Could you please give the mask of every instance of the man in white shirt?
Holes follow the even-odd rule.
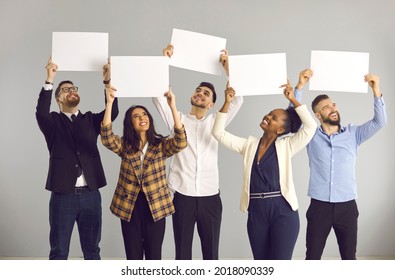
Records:
[[[185,260],[192,259],[192,246],[194,230],[196,224],[201,243],[203,260],[214,260],[218,259],[220,229],[222,214],[222,205],[219,192],[218,155],[218,143],[211,133],[215,118],[215,114],[207,114],[210,109],[214,107],[216,96],[215,87],[210,83],[202,81],[191,96],[191,109],[189,114],[180,113],[182,122],[187,132],[187,148],[172,157],[169,170],[168,182],[174,193],[173,201],[176,211],[173,215],[173,227],[177,260]],[[173,119],[165,97],[160,97],[152,99],[170,131],[173,126]],[[231,103],[226,124],[229,124],[240,108],[243,102],[243,97],[235,97]],[[228,74],[228,52],[224,50],[219,59]],[[162,53],[170,57],[173,53],[173,45],[168,45]]]

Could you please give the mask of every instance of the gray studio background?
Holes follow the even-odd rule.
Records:
[[[0,118],[1,122],[0,169],[0,258],[47,258],[49,250],[48,202],[50,193],[44,189],[48,165],[48,153],[45,141],[37,125],[34,115],[38,94],[46,76],[45,66],[51,53],[52,31],[89,32],[109,32],[109,55],[162,55],[162,50],[170,41],[173,27],[227,38],[227,47],[231,55],[285,52],[287,56],[287,71],[292,84],[296,84],[299,71],[310,66],[310,50],[357,51],[370,53],[370,72],[380,75],[382,91],[387,105],[388,125],[360,147],[357,164],[359,220],[358,258],[395,258],[394,148],[393,115],[395,64],[394,55],[395,45],[394,26],[395,2],[390,0],[359,1],[257,0],[200,1],[108,0],[83,1],[79,0],[38,0],[34,1],[0,0],[0,69],[1,101]],[[223,218],[220,245],[220,259],[252,259],[246,230],[247,214],[238,211],[242,172],[241,156],[220,146],[219,153],[220,181],[223,206]],[[103,220],[101,254],[103,259],[121,259],[125,257],[119,219],[110,213],[109,206],[118,176],[120,161],[116,155],[103,147],[99,140],[99,145],[108,183],[102,190]],[[281,95],[246,97],[243,107],[228,128],[230,132],[242,136],[261,135],[259,124],[263,115],[274,108],[287,106],[286,100]],[[190,108],[189,98],[197,84],[203,80],[215,83],[219,96],[214,113],[222,104],[226,78],[171,67],[170,76],[172,89],[177,97],[179,110],[188,113]],[[71,78],[80,89],[81,99],[80,111],[98,111],[104,109],[102,74],[98,72],[58,72],[55,82]],[[300,206],[301,229],[294,253],[294,259],[303,259],[305,252],[306,211],[310,200],[306,195],[309,171],[306,150],[304,149],[293,158],[294,175]],[[373,113],[373,98],[370,90],[368,94],[328,92],[338,105],[344,124],[351,123],[360,124],[371,118]],[[120,114],[115,123],[115,132],[121,134],[125,110],[132,104],[143,104],[150,110],[161,133],[168,133],[150,98],[124,98],[119,100]],[[168,218],[162,256],[167,259],[174,259],[174,250],[171,218]],[[332,231],[324,253],[325,259],[338,258],[337,244]],[[76,229],[73,235],[70,258],[82,257]],[[193,258],[201,259],[199,238],[195,234]],[[308,105],[319,92],[309,92],[307,86],[303,99]],[[59,110],[53,99],[52,110]]]

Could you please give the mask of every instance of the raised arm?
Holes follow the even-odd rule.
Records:
[[[116,89],[110,86],[108,88],[107,86],[105,90],[106,92],[106,106],[103,119],[103,126],[105,126],[109,125],[112,121],[111,117],[112,113],[113,103],[115,99],[115,97]]]
[[[362,125],[358,126],[356,135],[358,144],[360,144],[368,139],[380,130],[387,123],[387,119],[386,108],[379,84],[379,80],[380,80],[378,76],[373,74],[368,74],[364,76],[365,80],[369,85],[373,92],[374,100],[374,114],[373,118]]]
[[[291,149],[292,155],[296,154],[299,151],[305,147],[310,141],[313,137],[316,132],[317,128],[317,124],[315,120],[307,108],[308,107],[304,104],[295,108],[295,110],[302,122],[301,128],[294,134],[292,136],[283,138],[285,142],[288,141]]]
[[[180,115],[177,110],[176,103],[176,97],[169,86],[169,89],[164,95],[167,101],[169,107],[172,114],[174,125],[174,136],[171,138],[167,138],[163,146],[163,151],[167,158],[179,152],[187,146],[187,142],[185,129],[181,121]]]
[[[293,88],[288,79],[288,83],[282,86],[284,89],[284,95],[285,97],[295,109],[296,113],[297,113],[301,120],[302,124],[301,128],[294,134],[292,136],[283,138],[289,145],[293,155],[295,154],[308,144],[314,135],[316,131],[317,125],[312,115],[308,110],[306,105],[302,105],[295,97]]]
[[[231,87],[229,87],[229,81],[226,86],[225,93],[224,103],[220,110],[221,113],[228,113],[229,108],[231,103],[235,97],[236,93],[234,89]]]
[[[46,81],[48,83],[53,84],[53,82],[55,78],[57,71],[58,67],[57,64],[53,63],[52,61],[52,57],[50,57],[46,66],[46,70],[47,74]]]
[[[103,66],[103,83],[105,87],[105,89],[110,88],[111,88],[111,62],[109,57],[108,62],[108,63]],[[118,106],[118,100],[116,97],[112,102],[113,105],[112,108],[111,120],[114,121],[118,115],[119,111]],[[105,96],[105,104],[107,104],[107,93]],[[113,90],[117,91],[114,89],[113,89]]]
[[[227,113],[221,112],[220,111],[216,113],[215,120],[213,127],[212,132],[213,137],[220,143],[229,149],[233,151],[237,152],[241,154],[243,151],[245,144],[247,140],[246,138],[239,137],[232,134],[226,131],[225,128]]]
[[[100,133],[101,137],[101,141],[104,146],[115,153],[121,156],[123,150],[121,137],[113,134],[112,127],[112,121],[111,117],[112,113],[113,105],[115,98],[116,89],[110,86],[106,88],[106,108],[104,114],[103,120],[101,124],[101,128]]]
[[[46,68],[46,77],[45,82],[40,92],[36,108],[36,119],[41,130],[46,136],[49,135],[52,130],[53,126],[53,120],[50,114],[51,98],[52,98],[53,84],[57,71],[58,67],[55,63],[52,62],[52,58],[50,57],[45,68]]]
[[[175,96],[170,87],[169,86],[169,91],[164,94],[167,100],[167,102],[172,114],[174,124],[174,128],[179,129],[181,129],[183,125],[181,121],[180,115],[177,110],[176,104],[176,100]]]
[[[103,66],[103,84],[104,84],[106,88],[112,86],[110,85],[111,79],[111,61],[109,57],[108,59],[108,63]]]
[[[223,49],[222,51],[221,49],[221,52],[219,60],[223,67],[225,71],[226,75],[229,81],[229,70],[228,55],[228,51],[227,49]]]
[[[310,79],[313,75],[313,71],[310,69],[304,69],[306,70],[302,70],[299,74],[299,77],[298,82],[295,88],[294,94],[296,99],[301,103],[302,103],[302,99],[303,91],[304,86],[308,83]],[[293,105],[290,101],[289,106],[289,107],[293,107]]]
[[[234,99],[233,97],[231,101],[227,106],[227,116],[226,120],[225,127],[231,122],[240,109],[244,101],[242,96],[236,96]],[[223,67],[227,76],[227,88],[229,85],[229,53],[227,49],[222,49],[221,52],[219,60]],[[225,96],[225,101],[227,97]],[[225,95],[226,95],[226,91],[225,90]]]
[[[232,87],[229,87],[227,82],[227,86],[225,90],[225,100],[223,105],[219,112],[216,113],[216,116],[212,131],[212,134],[217,141],[222,144],[229,149],[239,153],[242,153],[243,148],[247,139],[236,136],[230,133],[225,130],[228,110],[232,101],[235,97],[236,93]]]
[[[365,82],[367,82],[371,89],[372,89],[374,97],[380,97],[382,96],[381,91],[379,85],[379,77],[376,75],[372,74],[368,74],[364,76]]]
[[[302,104],[295,98],[294,91],[294,90],[290,83],[289,79],[287,82],[288,83],[281,86],[280,87],[284,88],[284,95],[289,101],[292,106],[296,108],[300,106]]]
[[[174,120],[172,111],[168,105],[167,102],[167,98],[164,96],[160,97],[156,97],[152,98],[152,100],[154,104],[165,123],[169,130],[172,131],[172,130],[174,126]],[[168,44],[163,50],[163,52],[162,52],[164,56],[168,56],[170,58],[173,54],[174,50],[174,46],[170,44]]]
[[[103,83],[105,87],[104,93],[105,97],[105,105],[107,108],[107,95],[106,90],[107,88],[111,88],[111,62],[109,58],[108,61],[103,67]],[[104,116],[106,110],[104,110],[96,114],[94,114],[94,119],[95,125],[98,131],[100,132],[101,126]],[[111,112],[110,117],[111,115],[111,121],[114,121],[117,117],[119,113],[118,103],[118,99],[116,98],[112,100],[112,105]],[[113,91],[115,90],[114,88]]]

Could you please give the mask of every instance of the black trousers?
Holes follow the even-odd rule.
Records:
[[[321,258],[326,242],[328,236],[332,228],[334,229],[341,257],[344,260],[356,260],[357,232],[357,222],[359,213],[356,202],[357,201],[353,200],[347,202],[335,203],[325,202],[312,199],[306,214],[307,220],[306,247],[306,260],[317,260]]]
[[[195,224],[197,224],[197,228],[201,243],[202,255],[204,260],[217,260],[218,258],[220,232],[220,228],[222,216],[222,203],[219,194],[211,196],[201,197],[196,197],[186,196],[176,192],[174,195],[173,203],[176,211],[173,215],[173,227],[177,260],[188,260],[192,259],[192,247]]]
[[[166,219],[164,218],[156,222],[153,219],[144,193],[140,190],[133,212],[132,217],[130,221],[121,220],[121,226],[127,260],[141,260],[145,257],[146,260],[160,260],[162,255],[162,247],[165,230],[165,223]]]

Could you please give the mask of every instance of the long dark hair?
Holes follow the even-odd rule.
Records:
[[[155,131],[154,122],[152,116],[149,112],[144,106],[138,105],[133,105],[126,111],[124,120],[123,135],[123,150],[126,152],[138,152],[140,148],[140,136],[133,127],[131,120],[131,115],[134,109],[139,108],[143,110],[147,113],[149,120],[149,128],[147,131],[147,137],[148,143],[152,145],[156,145],[163,141],[166,137],[160,134]]]

